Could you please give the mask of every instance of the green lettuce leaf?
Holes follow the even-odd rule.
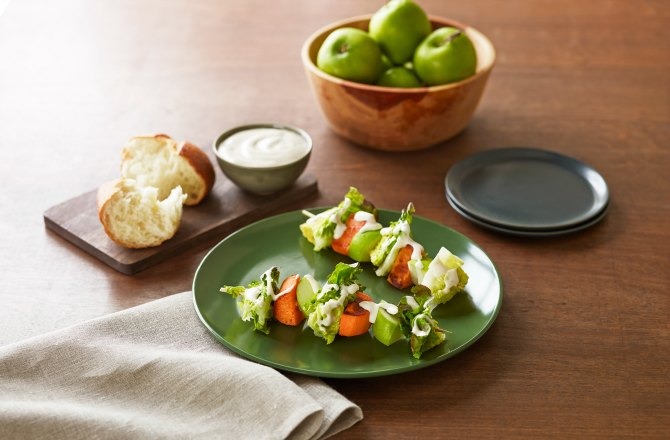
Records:
[[[445,342],[446,338],[445,330],[439,327],[439,323],[432,317],[432,311],[436,305],[429,289],[421,285],[412,287],[413,296],[406,296],[401,299],[398,305],[401,328],[405,337],[409,339],[410,347],[413,357],[418,359],[427,351]]]
[[[342,314],[346,305],[355,298],[356,292],[364,288],[357,283],[357,276],[363,270],[356,264],[350,265],[340,262],[329,276],[326,282],[307,311],[307,324],[313,331],[315,335],[324,339],[328,345],[333,342],[338,333]]]
[[[400,250],[400,245],[401,237],[405,237],[411,239],[410,227],[415,209],[412,203],[409,203],[406,209],[402,211],[398,220],[391,222],[388,227],[382,228],[380,232],[382,237],[376,247],[371,251],[370,258],[372,264],[377,268],[376,273],[379,276],[386,276],[389,272]]]
[[[278,291],[279,269],[276,267],[272,267],[261,275],[260,280],[255,280],[249,283],[248,286],[223,286],[219,291],[229,294],[237,299],[237,303],[241,318],[244,322],[251,321],[255,330],[268,334],[271,331],[269,325],[272,319],[273,313],[273,294]]]
[[[420,283],[429,288],[437,304],[445,303],[451,299],[459,292],[464,290],[469,278],[467,274],[462,267],[464,263],[462,259],[453,254],[445,248],[442,247],[434,259],[430,263]]]
[[[309,218],[299,226],[302,234],[308,241],[314,245],[314,251],[318,251],[327,248],[331,245],[336,229],[339,225],[343,227],[350,215],[360,211],[364,211],[376,214],[376,210],[373,204],[367,201],[364,196],[354,187],[350,187],[343,200],[335,207],[326,210],[316,215],[303,211]]]

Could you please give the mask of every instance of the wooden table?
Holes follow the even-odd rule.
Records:
[[[667,2],[491,0],[460,2],[421,1],[427,11],[471,24],[489,36],[497,48],[497,64],[474,119],[463,133],[442,145],[416,153],[386,154],[357,147],[331,133],[310,94],[298,55],[301,44],[312,31],[333,20],[374,11],[382,1],[142,1],[26,0],[12,2],[0,19],[0,174],[2,178],[0,229],[0,343],[7,343],[189,289],[196,265],[221,236],[131,277],[118,273],[44,228],[42,213],[48,208],[92,189],[118,174],[120,148],[131,135],[164,132],[207,148],[220,131],[239,124],[262,121],[284,122],[302,127],[312,135],[316,146],[308,169],[319,177],[319,195],[311,200],[286,206],[286,210],[337,202],[350,184],[358,187],[381,207],[400,210],[411,199],[421,215],[456,229],[476,241],[496,261],[506,289],[502,309],[491,330],[467,351],[437,365],[411,373],[365,380],[330,380],[326,381],[363,408],[365,418],[341,438],[662,438],[670,425],[669,339],[670,235],[670,23]],[[476,152],[506,146],[538,146],[576,157],[596,167],[608,181],[612,196],[610,211],[602,223],[582,232],[553,239],[523,239],[489,232],[460,217],[444,200],[443,179],[452,164]]]

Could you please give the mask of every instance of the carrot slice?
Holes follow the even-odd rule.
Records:
[[[413,246],[409,244],[400,250],[392,266],[387,279],[390,284],[399,289],[404,289],[413,285],[408,263],[410,261],[413,250]]]
[[[366,223],[365,221],[358,221],[354,219],[354,214],[351,214],[348,218],[345,224],[346,228],[343,234],[338,238],[333,240],[331,244],[331,248],[336,252],[346,256],[348,256],[348,252],[351,242],[354,237]]]
[[[341,316],[340,325],[338,334],[341,336],[356,336],[367,333],[371,324],[369,321],[370,312],[363,308],[358,304],[362,301],[372,301],[372,298],[363,292],[356,292],[356,299],[348,304]]]
[[[276,320],[286,325],[295,326],[299,325],[305,318],[305,316],[298,306],[297,295],[297,286],[300,279],[299,275],[295,274],[288,277],[282,282],[278,295],[282,295],[274,301],[274,306],[273,313]]]

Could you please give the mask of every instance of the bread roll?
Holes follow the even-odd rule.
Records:
[[[152,186],[158,188],[158,200],[164,200],[176,186],[181,186],[183,191],[187,194],[186,205],[198,205],[209,192],[214,184],[215,176],[214,168],[206,154],[198,147],[190,143],[183,141],[178,142],[163,133],[153,136],[140,136],[132,138],[124,147],[122,151],[121,176],[128,179],[134,179],[140,187]]]
[[[106,233],[113,241],[127,248],[144,248],[156,246],[173,237],[180,225],[183,208],[183,204],[187,197],[179,186],[174,187],[163,200],[159,200],[157,187],[141,186],[134,180],[121,178],[102,185],[98,190],[97,197],[98,215]]]

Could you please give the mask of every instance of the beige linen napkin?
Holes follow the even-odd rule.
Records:
[[[194,309],[191,292],[185,292],[64,329],[0,348],[0,438],[60,439],[153,438],[232,438],[237,439],[324,438],[346,429],[362,419],[361,409],[317,378],[283,373],[241,358],[218,343],[199,321]]]

